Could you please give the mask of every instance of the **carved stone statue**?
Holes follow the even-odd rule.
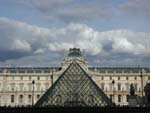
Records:
[[[130,85],[130,93],[133,97],[135,94],[135,89],[133,83]]]

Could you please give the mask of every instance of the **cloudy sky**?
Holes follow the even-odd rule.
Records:
[[[44,66],[60,66],[65,51],[72,47],[77,47],[82,49],[86,51],[87,58],[90,66],[99,66],[104,67],[108,66],[123,67],[137,67],[138,65],[143,66],[150,66],[150,0],[0,0],[0,66],[37,66],[35,67]]]

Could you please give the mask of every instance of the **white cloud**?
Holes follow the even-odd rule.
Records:
[[[27,42],[24,40],[20,41],[22,40],[14,40],[14,43],[13,43],[11,48],[9,49],[16,50],[29,51],[31,51],[31,45]]]
[[[129,14],[134,17],[138,17],[137,16],[141,18],[149,19],[150,17],[150,10],[149,3],[150,5],[150,0],[128,0],[128,2],[123,4],[120,5],[122,6],[120,6],[122,10],[128,14]]]
[[[65,0],[21,0],[21,3],[19,0],[18,3],[30,6],[35,9],[39,11],[43,16],[45,18],[52,21],[59,21],[68,22],[77,21],[81,21],[84,19],[88,21],[90,20],[101,19],[110,19],[112,16],[112,8],[109,3],[110,2],[106,2],[104,5],[104,1],[95,0],[83,2],[83,1]]]
[[[0,48],[1,46],[0,52],[3,51],[12,50],[17,52],[20,51],[25,52],[24,56],[26,56],[26,52],[30,52],[30,55],[35,55],[35,60],[36,58],[36,54],[43,54],[47,52],[62,52],[63,50],[67,50],[72,47],[77,47],[82,49],[86,49],[88,55],[97,56],[103,56],[104,60],[105,59],[105,55],[111,57],[114,55],[117,56],[123,53],[128,59],[127,55],[132,56],[137,56],[143,58],[143,56],[148,57],[150,56],[150,41],[149,36],[150,38],[150,33],[139,32],[135,32],[127,30],[116,30],[100,32],[95,30],[91,28],[86,25],[73,23],[63,28],[57,29],[39,28],[41,27],[29,25],[28,24],[12,20],[5,18],[0,18],[0,35],[1,33],[0,42]],[[7,47],[6,45],[7,42]]]

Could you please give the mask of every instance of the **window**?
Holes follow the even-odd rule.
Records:
[[[50,73],[50,70],[44,70],[44,73]]]
[[[21,75],[20,80],[23,80],[23,76],[22,77]]]
[[[31,80],[31,76],[29,76],[29,80]]]
[[[11,103],[14,103],[14,95],[11,95]]]
[[[148,80],[150,80],[150,76],[148,76]]]
[[[104,83],[101,83],[101,87],[103,91],[104,89]]]
[[[42,73],[42,70],[37,70],[34,72],[38,73]]]
[[[118,102],[121,102],[121,95],[118,95]]]
[[[28,83],[28,90],[31,91],[32,91],[32,83]]]
[[[28,102],[31,103],[32,98],[31,97],[33,96],[29,95],[28,96]]]
[[[20,91],[22,91],[24,86],[24,83],[20,83],[19,86],[20,84]]]
[[[110,73],[114,73],[114,69],[108,69],[107,72]]]
[[[129,83],[124,84],[126,85],[126,91],[129,91],[130,87]]]
[[[118,83],[118,88],[119,92],[121,89],[121,85],[122,84]]]
[[[124,73],[130,73],[130,69],[126,69],[125,68]]]
[[[112,80],[112,76],[110,76],[110,80]]]
[[[118,76],[118,80],[120,80],[120,76]]]
[[[14,76],[12,76],[12,80],[14,80]]]
[[[122,73],[122,70],[121,69],[117,69],[116,72],[117,73]]]
[[[33,73],[33,70],[28,70],[27,73]]]
[[[129,79],[127,75],[126,80],[128,80]]]
[[[22,103],[23,101],[23,95],[20,95],[19,98],[19,103]]]
[[[11,83],[11,90],[14,91],[15,87],[15,83]]]
[[[137,78],[138,77],[134,76],[134,80],[137,80]]]
[[[36,84],[37,88],[37,91],[40,91],[40,88],[41,84],[39,83]]]
[[[45,83],[45,85],[46,91],[49,87],[49,83]]]
[[[38,75],[37,80],[40,80],[40,76],[39,77]]]
[[[109,83],[109,90],[112,91],[113,91],[113,87],[112,83]]]
[[[133,68],[132,73],[139,73],[139,70],[138,69],[134,69]]]
[[[126,100],[128,103],[129,99],[129,95],[126,95]]]
[[[40,95],[37,95],[37,99],[41,98],[40,97]]]
[[[102,75],[101,80],[104,80],[104,77]]]
[[[19,70],[19,73],[25,73],[25,70]]]

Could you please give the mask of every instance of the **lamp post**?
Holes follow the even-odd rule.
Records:
[[[32,96],[32,107],[34,104],[34,87],[35,81],[33,79],[32,83],[33,87]]]
[[[143,102],[144,95],[143,92],[143,75],[142,68],[140,72],[141,82],[141,86],[142,98],[142,104]]]
[[[114,93],[114,86],[115,82],[113,78],[112,82],[113,88],[113,98],[112,96],[113,100],[112,98],[113,102],[114,103],[115,103],[115,99],[114,96],[115,98]]]
[[[52,68],[51,80],[51,87],[53,84],[53,79],[54,69]]]

